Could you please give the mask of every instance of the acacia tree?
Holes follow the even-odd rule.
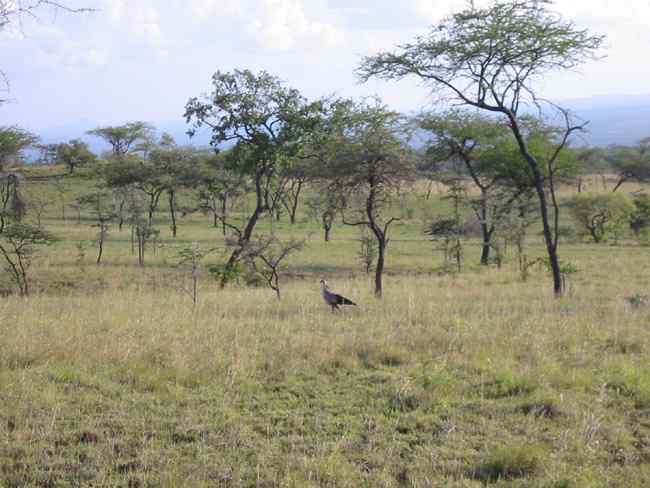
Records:
[[[18,127],[12,126],[2,126],[0,129],[0,173],[13,163],[20,159],[22,151],[34,145],[38,142],[38,137],[27,131]]]
[[[212,213],[214,227],[221,223],[222,234],[225,236],[227,232],[227,224],[229,220],[229,214],[238,199],[249,190],[247,176],[240,172],[231,170],[226,167],[225,160],[221,153],[205,160],[200,173],[199,179],[200,183],[198,195],[201,209]]]
[[[285,175],[287,179],[286,191],[282,193],[282,204],[287,211],[290,219],[290,224],[295,224],[297,212],[299,205],[301,195],[304,187],[309,178],[309,165],[311,161],[308,159],[296,159],[285,171]]]
[[[423,114],[416,119],[417,125],[432,135],[427,154],[433,162],[451,161],[460,163],[459,173],[467,176],[480,193],[478,199],[471,199],[469,203],[476,215],[481,229],[482,238],[481,265],[487,265],[493,244],[492,240],[500,220],[510,211],[520,195],[530,187],[530,182],[521,157],[515,145],[509,130],[503,123],[475,112],[453,110],[442,114],[428,113]]]
[[[77,167],[87,165],[95,161],[97,156],[89,149],[88,144],[78,139],[74,139],[67,143],[62,143],[57,146],[57,160],[67,166],[70,174],[72,175]]]
[[[150,150],[148,162],[143,165],[149,169],[137,184],[150,198],[151,203],[149,217],[151,221],[153,213],[157,205],[158,198],[163,191],[167,193],[171,224],[172,236],[177,237],[177,221],[176,217],[177,205],[177,194],[180,188],[194,186],[199,180],[199,174],[198,167],[200,163],[200,156],[195,149],[188,147],[181,147],[171,144],[158,146]]]
[[[147,197],[148,226],[153,225],[153,215],[158,207],[161,196],[167,187],[168,183],[167,179],[160,172],[157,168],[150,164],[144,164],[140,159],[133,155],[127,157],[123,157],[113,161],[104,168],[103,173],[107,186],[114,189],[119,188],[139,191]]]
[[[335,103],[331,117],[331,132],[327,142],[326,171],[334,181],[331,186],[340,192],[343,203],[343,224],[354,226],[366,226],[373,235],[377,243],[377,258],[375,268],[375,295],[380,298],[383,290],[382,281],[387,247],[389,242],[388,233],[390,225],[400,219],[396,217],[387,217],[383,215],[389,202],[403,184],[413,177],[414,165],[407,146],[408,131],[400,114],[390,111],[378,100],[357,102],[348,100]]]
[[[9,172],[4,174],[0,172],[0,235],[11,221],[20,221],[25,213],[26,205],[21,190],[21,184],[23,177],[17,173]]]
[[[618,180],[612,191],[616,192],[623,183],[630,181],[642,182],[650,180],[650,137],[645,137],[639,141],[637,145],[632,147],[622,146],[616,146],[610,149],[608,157],[610,163],[612,167],[618,174]]]
[[[280,79],[263,71],[257,74],[247,70],[236,70],[231,73],[216,72],[212,78],[212,92],[201,99],[192,97],[186,104],[185,115],[187,122],[192,124],[191,135],[198,127],[207,126],[212,130],[211,145],[217,150],[221,144],[232,142],[236,143],[227,156],[226,168],[251,177],[255,191],[255,206],[243,227],[228,221],[225,225],[232,230],[236,238],[232,252],[225,266],[221,281],[223,287],[242,256],[243,251],[251,239],[258,220],[264,213],[273,211],[275,202],[280,202],[279,193],[285,191],[285,186],[276,184],[286,163],[299,155],[311,130],[319,123],[319,103],[309,104],[297,90],[286,87]]]
[[[552,272],[554,293],[558,296],[562,293],[562,282],[557,251],[557,234],[552,227],[547,206],[547,179],[551,179],[550,172],[545,176],[542,169],[545,164],[553,164],[567,142],[571,134],[582,129],[585,124],[574,124],[566,111],[562,112],[565,127],[556,144],[555,150],[546,162],[539,160],[530,150],[521,126],[522,108],[534,104],[542,109],[541,101],[533,83],[550,71],[572,69],[594,56],[604,39],[576,26],[548,9],[549,2],[536,0],[496,0],[483,9],[470,3],[466,9],[443,20],[431,29],[428,35],[416,38],[415,42],[401,46],[399,52],[388,52],[365,58],[357,72],[363,81],[373,77],[388,79],[401,79],[408,76],[415,76],[421,79],[434,91],[448,95],[456,102],[498,114],[505,118],[514,136],[520,151],[530,169],[539,203],[544,238]]]
[[[111,126],[101,127],[87,131],[87,134],[98,137],[102,139],[111,146],[113,156],[120,158],[124,156],[134,149],[134,144],[151,140],[154,129],[152,125],[141,121],[130,122],[120,126]]]
[[[620,230],[629,222],[635,211],[635,206],[632,199],[628,195],[617,193],[609,193],[599,194],[583,192],[574,196],[568,203],[569,211],[580,225],[589,233],[595,243],[601,243],[608,233]]]
[[[96,264],[100,264],[103,254],[104,244],[108,236],[109,228],[111,222],[115,217],[114,201],[109,193],[105,191],[98,191],[84,195],[78,198],[79,204],[89,210],[95,221],[92,227],[97,227],[98,230],[96,243],[98,247],[98,254],[96,260]]]
[[[18,222],[11,222],[0,234],[0,255],[4,257],[5,268],[18,288],[21,296],[28,296],[30,291],[28,271],[37,247],[35,246],[52,244],[55,240],[53,235],[41,228],[29,224]]]
[[[317,181],[316,185],[313,186],[311,195],[306,202],[309,212],[310,217],[317,219],[320,223],[324,233],[324,241],[329,243],[331,235],[331,230],[333,226],[335,218],[341,206],[340,196],[333,186],[328,185],[326,181]]]

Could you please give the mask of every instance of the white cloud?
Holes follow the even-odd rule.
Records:
[[[153,1],[148,1],[128,2],[125,0],[106,0],[106,8],[111,26],[115,30],[122,31],[132,39],[136,39],[155,50],[156,54],[166,56],[169,42],[163,32],[159,10],[163,8],[159,2]]]
[[[175,4],[179,8],[192,16],[195,22],[204,23],[214,19],[215,17],[234,16],[243,16],[246,10],[243,2],[239,0],[176,0]]]
[[[263,0],[257,15],[245,24],[245,31],[253,39],[259,43],[261,47],[271,50],[287,50],[305,42],[311,45],[335,46],[343,43],[343,33],[332,24],[328,23],[310,20],[307,15],[302,0]]]

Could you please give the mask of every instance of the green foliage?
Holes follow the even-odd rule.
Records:
[[[147,141],[152,139],[154,129],[152,125],[145,122],[137,121],[125,124],[121,126],[109,126],[96,128],[87,132],[89,134],[100,138],[111,145],[114,157],[123,157],[132,150],[135,143],[139,141]]]
[[[12,126],[0,126],[0,173],[4,170],[7,165],[19,161],[23,150],[37,143],[38,137],[27,131],[18,127]]]
[[[646,409],[650,407],[650,368],[645,364],[639,364],[631,360],[625,359],[624,360],[612,361],[604,366],[604,370],[606,377],[606,386],[610,389],[625,397],[631,397],[636,407],[640,409]]]
[[[571,69],[592,57],[603,41],[603,37],[590,35],[588,31],[576,28],[572,22],[561,18],[547,8],[548,2],[497,0],[484,7],[479,7],[472,3],[462,11],[445,18],[426,35],[416,38],[415,42],[404,45],[398,53],[382,53],[364,59],[357,73],[364,81],[374,76],[387,79],[399,79],[412,74],[430,82],[435,90],[447,90],[463,103],[504,107],[517,111],[521,98],[534,94],[530,82],[547,72],[560,69]]]
[[[634,212],[630,215],[630,227],[637,237],[641,237],[641,233],[650,226],[650,195],[639,195],[634,197],[633,201],[635,208]]]
[[[362,265],[365,272],[369,274],[376,259],[377,255],[377,246],[375,238],[368,234],[367,230],[363,231],[359,239],[359,250],[357,254],[359,261]]]
[[[271,171],[284,160],[294,157],[301,152],[305,134],[319,123],[320,103],[309,104],[299,91],[288,87],[278,78],[264,71],[256,74],[248,70],[235,70],[231,73],[217,71],[212,78],[212,92],[202,100],[195,97],[188,101],[185,108],[185,119],[194,126],[192,131],[205,125],[209,125],[212,131],[211,145],[216,148],[225,142],[235,141],[237,145],[234,158],[230,159],[232,169],[238,169],[243,172],[253,174],[259,169],[266,168]]]
[[[554,177],[563,171],[563,153],[571,134],[584,128],[584,124],[573,124],[569,112],[550,105],[564,121],[564,128],[555,134],[553,147],[541,152],[545,158],[540,158],[535,136],[539,132],[530,130],[529,117],[519,115],[522,107],[536,105],[542,113],[543,102],[536,92],[534,82],[550,71],[574,68],[592,57],[603,42],[603,36],[593,36],[586,30],[580,30],[547,7],[550,2],[531,0],[511,1],[497,0],[484,7],[479,7],[473,2],[469,2],[464,10],[447,17],[433,27],[428,35],[416,38],[415,42],[404,45],[395,53],[388,52],[365,58],[357,72],[363,81],[370,78],[399,79],[414,75],[436,92],[451,96],[456,102],[500,115],[509,126],[522,156],[528,164],[538,196],[547,250],[550,259],[557,265],[557,240],[548,216],[544,184],[548,188],[556,216],[558,212],[555,190]],[[562,291],[560,277],[554,265],[553,290],[558,297]],[[544,126],[541,115],[533,125]]]
[[[626,302],[628,302],[632,308],[637,308],[644,307],[650,305],[650,296],[641,293],[637,293],[630,296],[625,297]]]
[[[322,141],[321,150],[326,164],[322,166],[320,176],[335,180],[343,193],[361,193],[366,194],[371,191],[377,194],[374,209],[379,210],[378,204],[406,183],[414,179],[414,159],[407,142],[410,138],[411,129],[399,113],[390,110],[378,99],[365,99],[360,101],[346,100],[338,100],[332,105],[328,123],[326,140]]]
[[[535,474],[541,466],[541,461],[544,456],[544,451],[539,446],[531,445],[515,446],[501,447],[494,450],[488,454],[485,460],[471,475],[475,478],[485,482],[494,482],[500,480],[511,480],[515,478],[527,477]]]
[[[614,169],[620,178],[614,188],[615,192],[625,181],[632,181],[641,182],[650,180],[650,136],[640,140],[636,146],[616,146],[609,148],[606,154],[606,158],[612,169]]]
[[[218,281],[228,283],[232,283],[237,281],[245,274],[246,270],[244,264],[240,262],[237,262],[230,266],[223,264],[215,265],[211,265],[208,267],[208,271],[213,278]]]
[[[455,109],[440,114],[432,113],[425,113],[415,118],[416,125],[426,131],[431,137],[425,154],[428,160],[444,164],[439,170],[454,175],[462,174],[472,179],[478,188],[489,188],[496,184],[523,187],[529,186],[532,180],[529,169],[521,155],[509,128],[498,119],[466,110]],[[445,168],[444,162],[454,165]]]
[[[597,243],[601,242],[610,234],[619,231],[628,223],[635,212],[635,205],[629,196],[618,193],[599,194],[583,192],[572,197],[568,203],[568,207],[572,215],[579,224],[593,239]]]
[[[573,263],[560,260],[559,265],[561,275],[569,275],[574,274],[579,272],[579,269]],[[543,259],[543,263],[547,271],[551,272],[552,270],[550,261],[547,259]]]
[[[74,139],[67,143],[62,143],[57,146],[57,161],[64,164],[68,167],[70,174],[74,173],[75,169],[80,166],[85,166],[90,164],[96,160],[95,154],[89,149],[88,144],[78,139]]]
[[[28,271],[31,265],[37,246],[51,245],[57,240],[53,235],[40,227],[25,223],[19,222],[12,222],[5,226],[0,236],[0,253],[4,259],[5,263],[5,268],[12,280],[18,288],[21,295],[25,296],[29,294],[29,282]]]

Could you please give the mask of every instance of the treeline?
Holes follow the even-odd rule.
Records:
[[[375,269],[375,291],[380,296],[390,228],[401,216],[389,214],[393,202],[420,181],[428,182],[422,198],[429,199],[434,182],[446,189],[452,212],[427,223],[425,233],[440,246],[448,266],[459,270],[464,258],[463,243],[474,227],[482,240],[480,264],[501,263],[504,247],[511,243],[517,251],[522,277],[532,262],[526,256],[524,243],[528,227],[539,221],[534,204],[533,179],[508,127],[497,119],[469,110],[426,112],[410,119],[390,110],[376,99],[308,101],[269,74],[238,71],[215,75],[212,95],[203,100],[191,99],[185,113],[194,128],[207,124],[219,135],[212,150],[178,146],[168,134],[158,135],[154,127],[141,121],[89,130],[89,134],[104,140],[112,149],[99,160],[79,139],[57,146],[57,162],[66,166],[71,175],[82,166],[101,183],[78,198],[74,204],[92,217],[97,228],[97,265],[101,262],[110,227],[129,228],[139,265],[144,265],[147,246],[161,234],[154,217],[165,200],[173,237],[178,233],[177,215],[201,211],[210,215],[211,225],[219,227],[232,251],[219,276],[222,287],[249,268],[264,276],[279,296],[279,265],[290,253],[301,248],[300,241],[281,242],[276,236],[257,233],[256,224],[265,214],[279,220],[284,213],[293,225],[302,204],[322,225],[324,239],[328,241],[337,217],[343,224],[366,227],[370,240],[366,245]],[[574,186],[578,194],[565,202],[576,221],[598,243],[609,234],[617,236],[628,226],[641,237],[650,223],[650,199],[645,195],[628,195],[618,191],[624,182],[643,182],[650,176],[646,139],[636,147],[586,148],[563,147],[550,169],[556,182]],[[25,264],[29,262],[28,250],[53,238],[41,228],[38,198],[26,202],[20,191],[22,176],[7,156],[2,161],[13,168],[2,173],[0,227],[3,241],[12,244],[3,252],[9,265],[15,261],[21,293],[28,293]],[[556,147],[561,130],[532,117],[522,119],[523,136],[539,159]],[[13,157],[38,139],[13,127],[0,131],[0,141],[14,137]],[[252,195],[255,205],[244,220],[232,216],[234,205]],[[599,174],[608,193],[588,193],[584,176]],[[38,224],[32,228],[22,220],[30,208]],[[192,194],[191,205],[179,206],[178,194]],[[231,108],[234,100],[247,100],[246,110]],[[607,182],[605,175],[616,175],[616,181]],[[236,98],[227,88],[237,85]]]
[[[497,236],[509,236],[521,251],[528,226],[540,222],[556,296],[563,292],[563,266],[557,253],[561,233],[558,185],[572,181],[580,194],[568,204],[577,220],[597,242],[627,219],[639,233],[647,223],[647,201],[638,196],[636,202],[616,191],[627,181],[645,181],[650,175],[647,149],[650,139],[641,140],[638,146],[601,149],[571,148],[574,136],[585,129],[586,122],[576,121],[568,111],[546,102],[536,95],[532,81],[552,70],[572,68],[594,55],[603,40],[548,11],[545,2],[496,1],[483,9],[470,4],[467,9],[441,21],[429,34],[404,47],[364,59],[356,72],[362,81],[372,78],[400,79],[411,75],[465,107],[424,113],[410,120],[373,98],[353,99],[328,98],[311,101],[268,72],[254,73],[248,70],[214,73],[209,94],[188,99],[184,115],[191,131],[206,127],[212,134],[210,152],[177,146],[168,135],[156,136],[154,128],[141,121],[89,131],[111,145],[110,155],[94,165],[103,185],[78,201],[94,215],[100,230],[98,264],[110,223],[130,226],[140,265],[144,262],[148,242],[158,234],[153,218],[162,198],[167,200],[173,235],[178,234],[177,213],[194,210],[178,208],[177,197],[181,189],[197,192],[203,208],[225,235],[230,254],[218,275],[222,287],[246,269],[254,269],[280,297],[278,270],[285,257],[302,246],[300,241],[282,242],[273,234],[260,233],[257,225],[262,217],[286,212],[293,223],[307,183],[312,189],[309,210],[321,220],[326,241],[336,217],[345,225],[365,228],[376,251],[374,292],[380,297],[392,223],[399,221],[390,204],[421,178],[445,183],[453,214],[428,223],[426,233],[442,245],[445,255],[461,267],[464,208],[471,208],[480,228],[482,265],[500,257]],[[17,229],[36,243],[35,230],[23,223],[18,173],[3,172],[2,243]],[[94,157],[83,142],[76,140],[57,146],[55,155],[73,174],[77,167],[93,164]],[[613,171],[618,177],[609,196],[585,194],[585,173]],[[1,129],[0,137],[14,142],[3,162],[34,141],[32,134],[10,127]],[[248,194],[254,203],[242,220],[231,218],[232,203]],[[426,136],[423,150],[415,150],[412,142],[415,133]],[[526,256],[520,253],[521,268],[526,268]],[[526,106],[540,109],[535,117]],[[544,105],[556,118],[541,112]]]

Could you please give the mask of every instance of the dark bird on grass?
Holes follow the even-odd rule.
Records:
[[[333,292],[329,288],[327,282],[322,278],[320,282],[322,295],[325,301],[328,305],[332,307],[332,311],[339,308],[339,305],[352,305],[356,306],[356,304],[349,299]]]

